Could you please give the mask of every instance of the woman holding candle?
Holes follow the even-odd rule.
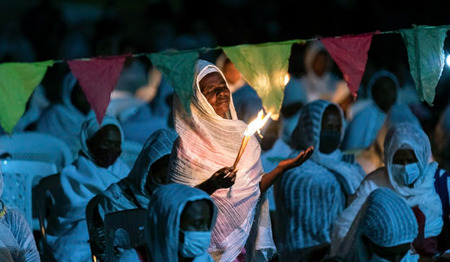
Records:
[[[231,166],[235,161],[236,156],[239,151],[247,125],[237,119],[235,110],[225,78],[217,67],[207,61],[199,60],[196,66],[192,98],[190,107],[192,114],[187,114],[176,96],[174,100],[174,116],[175,127],[179,137],[174,146],[168,175],[170,181],[201,188],[210,194],[218,208],[217,222],[212,232],[211,244],[209,250],[215,261],[233,261],[243,250],[250,232],[254,219],[258,230],[255,239],[250,239],[250,244],[246,251],[247,255],[259,256],[262,260],[266,260],[275,253],[275,247],[272,240],[271,226],[267,208],[261,208],[260,214],[255,214],[257,205],[261,192],[265,192],[275,181],[282,174],[291,168],[301,165],[311,154],[311,149],[301,153],[296,158],[281,161],[277,167],[271,172],[264,174],[260,160],[261,148],[256,138],[252,136],[249,140],[235,171]],[[228,194],[227,188],[233,186],[232,194]]]

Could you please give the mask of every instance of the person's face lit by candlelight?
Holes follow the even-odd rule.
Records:
[[[226,114],[229,110],[230,98],[230,92],[225,81],[220,73],[216,72],[208,74],[201,79],[199,83],[200,90],[215,111],[217,115],[221,116],[222,118],[226,118]]]

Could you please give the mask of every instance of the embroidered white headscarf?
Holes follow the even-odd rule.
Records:
[[[332,250],[331,256],[338,256],[346,261],[352,262],[369,261],[373,255],[369,249],[363,238],[365,236],[376,245],[384,247],[390,247],[413,242],[418,233],[418,225],[414,214],[411,208],[399,197],[391,190],[385,188],[379,188],[371,193],[357,215],[347,235],[341,245],[339,249]],[[406,256],[409,256],[409,250]]]

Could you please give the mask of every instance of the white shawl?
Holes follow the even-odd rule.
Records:
[[[149,192],[145,187],[148,177],[148,173],[153,163],[154,163],[162,157],[171,154],[173,143],[178,135],[174,131],[166,129],[160,129],[151,135],[142,149],[133,166],[133,167],[128,176],[117,183],[112,184],[108,189],[99,195],[99,211],[102,218],[103,218],[105,214],[123,210],[139,208],[147,208],[152,192]],[[133,194],[140,207],[136,205],[133,200],[126,196],[130,193]],[[127,188],[131,192],[124,192]]]
[[[243,122],[237,119],[231,95],[230,102],[229,119],[225,119],[217,115],[212,107],[200,91],[198,74],[204,74],[206,70],[220,72],[217,67],[206,61],[199,60],[196,67],[195,82],[193,86],[193,97],[191,101],[191,116],[187,115],[178,98],[174,99],[174,120],[176,130],[180,137],[175,143],[169,172],[169,181],[194,186],[198,185],[208,179],[219,169],[233,164],[237,154],[247,125]],[[243,155],[237,167],[238,171],[236,181],[232,188],[232,198],[227,197],[228,189],[219,189],[211,196],[218,208],[217,222],[212,234],[210,252],[222,255],[220,261],[231,261],[237,257],[246,243],[254,218],[256,205],[260,195],[259,183],[264,172],[260,161],[261,149],[256,137],[252,137],[249,142]],[[261,239],[265,242],[271,242],[270,249],[265,246],[260,248],[256,242],[256,249],[271,252],[276,248],[271,240]]]
[[[338,247],[347,233],[353,221],[368,195],[377,188],[383,187],[387,187],[393,190],[400,196],[405,199],[407,204],[411,207],[418,205],[426,218],[425,230],[424,234],[425,238],[439,235],[443,226],[441,201],[434,188],[434,175],[437,168],[437,164],[431,161],[431,153],[430,144],[428,138],[421,128],[414,124],[408,123],[401,123],[390,128],[386,136],[384,144],[384,158],[386,168],[379,169],[368,175],[361,184],[356,194],[356,198],[351,203],[334,224],[332,238],[332,251]],[[417,179],[412,188],[410,188],[398,185],[392,175],[391,169],[393,157],[397,150],[405,147],[413,149],[417,158],[421,176]]]
[[[94,114],[93,113],[92,109],[89,114],[85,115],[76,108],[72,103],[71,99],[73,90],[77,82],[76,78],[70,73],[64,78],[62,90],[62,103],[53,105],[48,110],[43,113],[41,118],[37,125],[37,131],[47,133],[55,136],[63,140],[71,149],[73,155],[76,155],[80,149],[81,145],[79,141],[79,135],[82,123]]]
[[[344,209],[346,200],[346,194],[353,194],[364,177],[364,171],[357,165],[342,161],[342,155],[339,149],[329,154],[324,154],[319,151],[322,116],[327,107],[334,104],[323,100],[317,100],[303,107],[298,124],[292,135],[292,143],[298,151],[313,145],[316,149],[312,156],[301,166],[290,170],[276,183],[275,192],[275,198],[277,205],[277,214],[279,218],[279,231],[278,247],[281,253],[287,254],[293,251],[321,245],[329,244],[331,228],[334,221]],[[341,135],[344,128],[342,126]]]
[[[54,252],[55,258],[59,261],[90,261],[90,250],[88,242],[88,234],[85,216],[85,209],[90,199],[107,188],[113,183],[125,177],[130,171],[129,167],[119,159],[112,165],[107,168],[103,168],[95,165],[90,156],[86,143],[86,139],[90,138],[103,126],[112,124],[117,126],[121,132],[120,124],[113,118],[106,115],[101,126],[97,125],[97,120],[93,117],[85,122],[81,131],[81,136],[82,150],[87,157],[83,156],[79,156],[72,165],[68,166],[62,170],[60,179],[62,187],[62,196],[58,197],[63,200],[60,206],[56,206],[55,220],[49,229],[48,242]]]

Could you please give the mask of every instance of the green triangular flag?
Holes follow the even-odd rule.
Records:
[[[242,45],[230,47],[222,47],[227,56],[234,64],[252,88],[254,88],[258,95],[262,99],[262,104],[265,110],[273,114],[272,118],[277,119],[282,103],[284,95],[285,79],[288,70],[289,60],[292,45],[296,40],[277,44],[273,43],[258,45]]]
[[[174,89],[187,112],[190,114],[190,103],[193,92],[192,88],[193,86],[195,69],[195,65],[199,55],[194,50],[189,52],[165,52],[150,54],[148,56],[151,61],[161,72],[163,76],[167,79]]]
[[[39,84],[43,78],[46,72],[48,67],[53,65],[54,61],[49,59],[48,61],[29,63],[4,63],[0,64],[0,123],[6,133],[11,133],[13,129],[25,111],[26,104],[33,91]]]
[[[443,27],[435,28],[437,27],[419,26],[412,29],[406,29],[400,30],[402,37],[407,48],[411,74],[415,82],[416,89],[421,100],[425,100],[430,105],[432,105],[435,97],[435,89],[438,83],[440,77],[443,70],[445,57],[443,49],[444,41],[446,37],[446,33],[449,28]]]

